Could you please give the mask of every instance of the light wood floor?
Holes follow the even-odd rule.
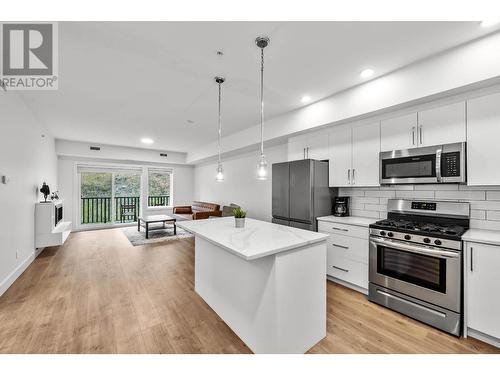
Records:
[[[0,299],[0,353],[248,353],[251,352],[194,291],[194,239],[186,239],[137,247],[133,247],[119,229],[73,233],[63,247],[46,249],[4,295]],[[328,281],[328,308],[327,337],[310,350],[311,353],[500,353],[498,349],[473,339],[458,339],[386,309],[368,302],[365,296]]]

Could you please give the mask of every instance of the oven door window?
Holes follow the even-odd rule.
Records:
[[[399,178],[413,178],[436,177],[436,154],[429,154],[431,155],[426,155],[382,160],[382,176],[384,179]]]
[[[446,260],[442,258],[438,258],[390,248],[391,247],[377,246],[377,273],[413,284],[422,287],[443,293],[446,293]]]

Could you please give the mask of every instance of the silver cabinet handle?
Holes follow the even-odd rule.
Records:
[[[349,273],[349,270],[335,266],[330,266],[333,268],[347,273],[348,271]]]
[[[436,152],[436,159],[435,157],[436,163],[435,161],[436,176],[437,182],[441,182],[442,181],[441,168],[442,147],[440,147]]]
[[[473,247],[471,247],[470,250],[470,271],[473,272]]]
[[[351,184],[350,173],[350,169],[348,169],[347,172],[348,184]]]
[[[306,155],[306,150],[307,149],[303,148],[303,159],[306,159],[305,153]]]
[[[306,158],[309,159],[309,147],[307,147],[306,150]]]
[[[422,134],[423,130],[422,129],[422,125],[420,125],[419,128],[419,139],[420,145],[423,145],[423,139]]]
[[[349,230],[347,229],[336,227],[332,227],[333,230],[345,231],[346,232]]]
[[[415,127],[412,127],[412,144],[415,145]]]
[[[333,243],[332,242],[332,246],[344,249],[347,249],[345,250],[350,249],[348,248],[350,247],[341,245]]]
[[[355,184],[355,169],[352,169],[352,184]]]

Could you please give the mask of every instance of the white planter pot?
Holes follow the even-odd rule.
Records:
[[[235,227],[238,228],[244,228],[245,224],[245,218],[235,218]]]

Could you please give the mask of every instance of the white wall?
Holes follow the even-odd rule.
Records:
[[[266,120],[265,140],[279,139],[300,132],[331,124],[355,119],[361,117],[398,109],[402,107],[417,104],[422,101],[428,101],[470,89],[469,85],[482,86],[498,83],[500,76],[500,32],[496,33],[408,66],[366,83],[341,92],[325,99],[291,112]],[[224,151],[228,152],[257,144],[260,136],[259,125],[257,124],[246,129],[229,135],[223,138]],[[187,161],[191,163],[202,161],[216,154],[217,148],[216,141],[195,149],[188,153]]]
[[[72,221],[72,228],[77,230],[79,217],[77,212],[78,208],[78,181],[76,173],[76,168],[77,164],[107,165],[138,166],[146,167],[151,166],[156,168],[160,167],[173,168],[173,186],[171,206],[189,204],[194,200],[194,166],[188,165],[157,163],[148,163],[118,160],[114,159],[104,159],[58,156],[58,172],[60,196],[65,202],[65,220]],[[163,208],[144,209],[142,214],[153,214],[161,212],[167,214],[172,212],[171,208]]]
[[[287,148],[286,143],[269,148],[265,148],[265,152],[269,168],[269,178],[265,181],[260,181],[256,179],[256,174],[259,152],[258,150],[234,157],[223,161],[225,180],[222,182],[215,182],[216,163],[210,163],[197,165],[195,169],[195,198],[198,200],[216,203],[223,205],[227,205],[230,203],[235,203],[241,206],[248,211],[248,217],[270,221],[272,216],[271,208],[272,194],[271,187],[272,181],[271,166],[273,163],[282,162],[287,160]]]
[[[15,92],[0,92],[0,175],[6,175],[10,176],[10,182],[5,185],[0,183],[0,245],[0,295],[5,291],[30,263],[34,258],[34,210],[35,204],[41,197],[38,192],[38,188],[45,180],[52,190],[56,190],[57,184],[57,163],[54,140]]]

